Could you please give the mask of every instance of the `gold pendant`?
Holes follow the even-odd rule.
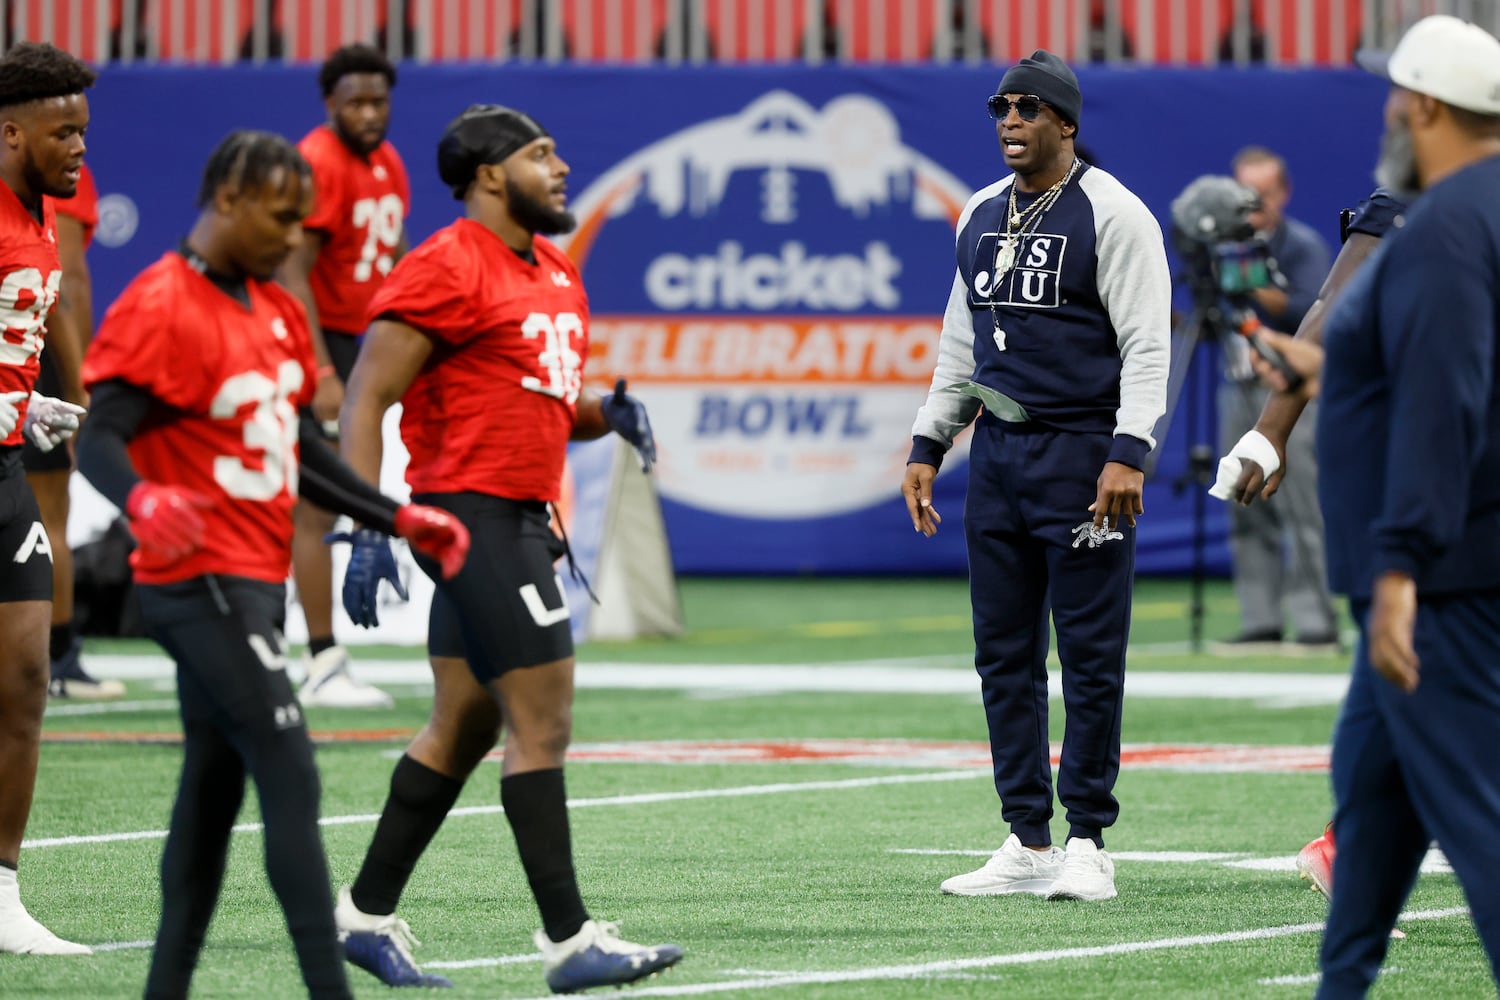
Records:
[[[995,282],[998,283],[1001,279],[1013,266],[1015,262],[1016,252],[1015,246],[1012,240],[1008,238],[1001,242],[995,259]]]

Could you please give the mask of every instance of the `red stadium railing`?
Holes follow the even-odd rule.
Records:
[[[373,41],[398,58],[432,61],[574,60],[592,62],[818,61],[885,62],[1011,61],[1040,46],[1081,61],[1203,65],[1210,64],[1343,65],[1359,45],[1386,46],[1415,18],[1433,12],[1454,13],[1500,32],[1500,2],[1493,0],[965,0],[0,0],[0,41],[48,40],[94,62],[143,60],[200,63],[279,60],[319,61],[338,45],[355,40]]]

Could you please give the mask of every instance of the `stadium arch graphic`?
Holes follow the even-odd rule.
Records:
[[[579,226],[564,244],[585,275],[592,299],[590,379],[603,386],[623,374],[650,408],[660,448],[659,488],[670,509],[673,535],[696,530],[695,511],[749,522],[715,544],[752,547],[779,523],[851,514],[897,498],[912,420],[932,377],[943,307],[953,274],[953,227],[972,190],[933,160],[902,143],[898,120],[880,100],[863,94],[838,95],[819,107],[788,91],[773,89],[732,114],[700,120],[622,159],[572,200]]]

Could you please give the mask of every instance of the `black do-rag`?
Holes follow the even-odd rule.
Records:
[[[540,138],[551,135],[547,130],[525,113],[499,105],[471,105],[447,126],[439,142],[437,155],[439,178],[450,187],[456,200],[463,200],[479,166],[501,162],[517,150]]]
[[[1015,93],[1025,95],[1033,95],[1041,99],[1066,121],[1077,126],[1080,120],[1082,99],[1077,77],[1072,70],[1061,58],[1046,50],[1038,49],[1029,57],[1023,59],[1005,72],[996,94]]]

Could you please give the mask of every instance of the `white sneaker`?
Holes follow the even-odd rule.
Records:
[[[351,674],[349,653],[342,647],[334,646],[313,657],[304,656],[306,679],[299,691],[299,700],[304,707],[367,708],[391,708],[394,704],[392,697],[382,690],[355,679]]]
[[[61,939],[33,918],[21,903],[15,873],[8,869],[0,869],[0,953],[26,954],[54,956],[89,955],[93,953],[90,947]]]
[[[1069,838],[1060,874],[1046,895],[1049,900],[1101,901],[1117,897],[1113,862],[1108,853],[1088,838]]]
[[[949,878],[941,884],[941,891],[946,894],[980,896],[1022,893],[1046,895],[1063,870],[1064,852],[1053,846],[1044,851],[1035,851],[1022,845],[1016,834],[1011,834],[1000,849],[995,852],[984,866],[975,871]]]

